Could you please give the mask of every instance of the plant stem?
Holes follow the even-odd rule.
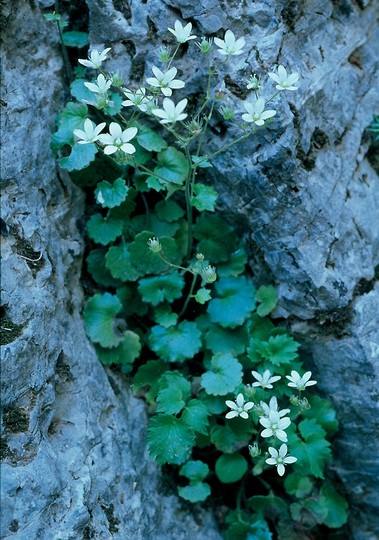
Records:
[[[182,309],[179,314],[179,318],[181,318],[184,314],[185,313],[188,306],[188,304],[191,298],[192,298],[193,292],[198,275],[199,274],[194,274],[192,280],[192,281],[189,292],[182,308]]]
[[[63,59],[66,71],[66,75],[68,79],[69,82],[71,82],[73,77],[72,76],[72,70],[66,46],[65,47],[63,36],[61,25],[59,20],[56,21],[59,35],[60,42],[62,50]],[[55,11],[59,16],[59,4],[58,0],[55,0]]]
[[[255,131],[253,127],[250,131],[241,136],[235,140],[225,145],[218,150],[206,156],[201,160],[192,166],[192,168],[198,167],[201,163],[210,159],[223,152],[234,145],[247,138]]]
[[[194,177],[196,172],[196,167],[192,168],[191,158],[190,151],[187,145],[185,150],[189,168],[189,172],[187,178],[186,177],[185,190],[186,206],[188,226],[187,239],[187,259],[190,259],[192,250],[193,236],[193,211],[191,201],[193,190]]]

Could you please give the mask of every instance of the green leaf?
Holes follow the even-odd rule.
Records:
[[[168,147],[157,155],[159,165],[153,171],[166,182],[181,185],[183,184],[189,172],[189,168],[187,160],[184,154],[173,147]]]
[[[139,356],[141,349],[140,337],[133,331],[128,330],[125,331],[123,340],[116,348],[110,349],[105,349],[98,347],[96,349],[99,359],[104,365],[117,364],[132,364]]]
[[[154,209],[159,219],[163,221],[169,222],[169,223],[177,221],[185,215],[185,210],[172,200],[166,200],[162,201],[159,201],[156,205]]]
[[[73,97],[79,101],[84,100],[94,103],[96,102],[96,98],[93,92],[92,92],[86,87],[84,83],[87,82],[85,79],[75,79],[70,86],[70,92]]]
[[[176,325],[178,318],[178,314],[173,312],[172,311],[170,305],[164,304],[157,307],[154,311],[152,318],[157,324],[166,328]]]
[[[312,492],[314,485],[310,477],[297,473],[289,473],[285,478],[284,484],[287,492],[288,493],[295,496],[300,499],[307,497]]]
[[[161,412],[167,414],[177,414],[184,408],[186,400],[190,397],[191,386],[190,382],[185,379],[185,377],[175,370],[174,372],[167,372],[160,378],[159,385],[159,389],[157,397],[157,412]]]
[[[134,200],[137,194],[136,190],[132,188],[128,188],[127,196],[124,202],[117,206],[113,208],[110,213],[111,217],[122,220],[127,223],[127,227],[129,227],[129,220],[131,213],[135,210],[136,204]]]
[[[208,419],[209,413],[207,408],[205,404],[201,401],[197,399],[193,399],[188,402],[187,405],[182,413],[181,417],[184,422],[192,428],[195,432],[207,435],[209,422]]]
[[[201,502],[205,500],[210,495],[211,491],[210,486],[206,483],[201,482],[196,484],[178,488],[178,492],[179,496],[186,500],[193,503],[197,502]]]
[[[79,103],[69,102],[64,108],[61,112],[59,116],[59,126],[68,129],[72,131],[75,129],[83,129],[84,125],[84,121],[88,116],[88,108],[84,103]],[[83,146],[88,146],[86,145],[80,145]]]
[[[168,270],[169,266],[165,262],[161,260],[158,254],[151,251],[148,246],[148,240],[152,237],[156,236],[153,232],[143,231],[136,236],[134,241],[130,245],[131,262],[141,274],[159,274]],[[173,264],[180,264],[182,258],[174,239],[166,237],[159,238],[164,256]]]
[[[233,483],[239,481],[246,473],[248,468],[248,464],[246,460],[240,453],[237,452],[233,454],[224,454],[219,457],[216,462],[215,469],[216,474],[219,480],[224,483]]]
[[[97,203],[104,207],[113,208],[119,205],[125,201],[128,192],[128,188],[124,179],[118,178],[112,184],[106,181],[103,181],[98,184],[95,193]]]
[[[201,156],[191,155],[191,159],[193,163],[197,165],[198,168],[208,168],[213,167],[213,166],[209,161],[205,159],[205,156]]]
[[[232,276],[237,276],[241,274],[245,271],[245,267],[247,263],[247,253],[242,247],[231,253],[229,260],[226,262],[222,263],[217,266],[217,270],[219,277]]]
[[[251,282],[243,276],[238,277],[228,277],[222,278],[215,283],[215,289],[220,298],[213,298],[208,305],[208,311],[211,321],[219,324],[224,327],[229,327],[233,328],[237,326],[241,326],[255,308],[255,290]]]
[[[225,395],[234,391],[242,382],[242,366],[235,357],[228,353],[214,355],[211,360],[211,369],[203,374],[201,378],[201,383],[208,394],[215,395]]]
[[[321,396],[313,395],[308,398],[312,408],[302,412],[303,417],[310,419],[314,418],[321,427],[326,430],[329,436],[333,435],[337,432],[338,428],[338,421],[336,418],[336,412],[329,400],[321,398]]]
[[[205,479],[209,472],[209,468],[207,464],[199,460],[191,460],[184,465],[180,468],[179,473],[182,476],[184,476],[189,479],[191,483],[198,483]]]
[[[182,420],[170,415],[159,415],[152,418],[148,427],[147,439],[149,444],[150,455],[154,457],[159,465],[166,463],[179,465],[187,461],[190,455],[192,447],[195,441],[195,434]]]
[[[184,278],[176,271],[171,274],[160,276],[145,278],[140,280],[138,289],[144,301],[156,306],[166,300],[166,301],[171,302],[181,297],[184,284]]]
[[[159,356],[163,359],[170,362],[182,362],[187,359],[192,358],[201,349],[201,333],[194,322],[183,321],[176,327],[172,327],[166,328],[159,326],[152,327],[149,342],[151,349]]]
[[[141,147],[151,152],[159,152],[167,148],[167,142],[159,135],[156,132],[144,125],[135,123],[134,125],[138,128],[138,132],[136,138]]]
[[[195,239],[199,240],[197,251],[203,253],[206,259],[210,261],[214,264],[219,262],[228,260],[230,252],[234,249],[237,242],[237,237],[233,228],[228,225],[220,216],[204,213],[203,212],[197,220],[193,228],[193,234]]]
[[[118,237],[122,234],[123,224],[121,220],[110,217],[104,217],[99,214],[93,214],[87,224],[88,233],[90,238],[94,240],[94,241],[103,245],[106,245],[114,241]]]
[[[122,310],[122,305],[118,297],[109,293],[103,294],[95,294],[86,304],[84,310],[84,321],[87,334],[94,343],[98,343],[103,347],[107,347],[111,348],[119,345],[124,338],[116,331],[115,324],[115,316]]]
[[[248,355],[251,360],[257,362],[261,361],[263,359],[270,361],[274,366],[278,366],[282,364],[289,364],[298,357],[297,350],[300,346],[294,339],[286,334],[280,335],[272,336],[266,341],[261,341],[255,338],[251,339],[248,351]]]
[[[88,166],[95,158],[97,152],[97,148],[95,144],[90,143],[88,144],[75,144],[72,146],[70,155],[67,157],[59,158],[58,161],[60,167],[70,172],[75,170],[79,170],[84,168]]]
[[[268,315],[276,307],[277,303],[277,292],[274,287],[269,285],[270,286],[262,286],[257,290],[256,295],[256,301],[261,304],[257,307],[257,312],[259,316],[264,317]]]
[[[195,195],[191,198],[191,205],[195,207],[199,211],[214,211],[216,202],[218,195],[216,191],[212,187],[199,183],[194,185],[193,191]]]
[[[324,484],[320,491],[320,500],[327,510],[327,515],[323,522],[328,528],[338,528],[343,526],[347,522],[348,516],[348,504],[344,497],[339,494],[331,484]]]
[[[291,504],[290,507],[291,516],[294,521],[300,523],[302,526],[310,529],[314,527],[318,524],[322,524],[326,518],[327,514],[327,509],[322,505],[318,499],[314,498],[309,498],[296,503]]]
[[[211,441],[217,449],[225,453],[229,454],[247,446],[251,439],[252,431],[250,423],[247,421],[236,419],[233,422],[229,421],[225,426],[217,425],[212,426],[210,436],[211,434]],[[246,423],[242,424],[241,425],[241,421]]]
[[[211,294],[209,290],[209,289],[204,288],[200,288],[194,297],[197,302],[201,304],[204,304],[211,299]]]
[[[146,399],[150,402],[155,402],[155,399],[158,392],[160,376],[167,371],[167,365],[165,362],[158,360],[151,360],[141,366],[140,367],[137,372],[133,379],[133,384],[134,390],[138,392],[140,390],[146,387],[150,387],[150,389],[145,395]]]
[[[63,41],[66,46],[71,47],[83,48],[89,44],[89,40],[88,33],[84,32],[76,31],[69,31],[63,33]]]
[[[331,457],[330,443],[325,439],[326,431],[313,419],[304,419],[298,426],[302,439],[291,434],[289,440],[289,447],[293,456],[297,458],[295,466],[296,470],[306,475],[308,471],[318,478],[323,478],[323,471],[325,464]]]
[[[250,506],[254,512],[260,513],[264,515],[269,520],[273,521],[283,516],[288,513],[288,509],[287,504],[282,498],[275,496],[271,494],[266,496],[254,496],[250,497],[248,501]]]
[[[121,284],[121,282],[113,277],[105,265],[106,250],[101,248],[99,249],[91,250],[86,260],[87,264],[87,268],[89,272],[95,281],[100,285],[107,287],[119,287]]]
[[[138,315],[142,316],[146,314],[148,310],[148,308],[144,302],[143,304],[141,297],[136,289],[135,284],[130,283],[127,285],[121,286],[117,289],[116,293],[123,305],[122,314],[124,318],[128,318],[132,315]]]
[[[131,263],[129,250],[127,245],[122,245],[118,246],[112,246],[108,251],[106,255],[106,266],[110,271],[113,277],[121,280],[125,282],[128,281],[133,281],[137,280],[140,274]]]
[[[235,329],[223,328],[213,324],[205,336],[206,347],[214,354],[221,353],[230,353],[237,356],[244,353],[246,350],[248,339],[247,331],[245,326]]]

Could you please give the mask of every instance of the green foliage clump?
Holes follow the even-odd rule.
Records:
[[[96,79],[86,82],[83,68],[70,88],[74,99],[62,111],[51,144],[61,167],[73,173],[77,182],[92,194],[87,219],[88,247],[86,266],[97,292],[85,301],[84,320],[87,334],[94,343],[101,362],[130,375],[135,392],[146,399],[151,413],[147,436],[150,454],[160,465],[169,464],[178,475],[178,494],[189,502],[200,502],[221,491],[233,493],[234,501],[223,526],[226,540],[266,540],[273,539],[304,540],[303,529],[339,528],[347,521],[347,504],[324,473],[331,456],[330,439],[339,427],[331,403],[306,388],[314,385],[299,356],[300,344],[268,317],[275,309],[279,298],[273,285],[254,286],[244,246],[238,232],[217,213],[217,192],[207,184],[206,173],[213,157],[233,144],[207,154],[203,148],[204,136],[213,115],[220,115],[241,131],[232,144],[251,136],[257,128],[268,123],[277,111],[264,110],[266,103],[259,95],[260,82],[254,75],[247,86],[255,98],[244,104],[247,112],[241,116],[245,123],[233,122],[232,108],[216,108],[218,97],[210,83],[219,76],[209,57],[213,42],[204,39],[197,44],[208,63],[206,96],[189,119],[186,112],[187,99],[175,104],[167,96],[184,85],[171,66],[176,53],[161,52],[163,80],[157,67],[145,86],[133,92],[125,87],[117,75],[107,76],[102,69]],[[228,58],[242,53],[243,42],[231,33],[222,40],[214,38],[220,53]],[[279,90],[293,90],[298,77],[279,66],[277,74],[271,74]],[[87,60],[80,60],[85,67],[100,69],[108,51],[93,51]],[[180,44],[191,40],[191,25],[176,24],[172,31]],[[66,44],[81,43],[82,36],[66,35]],[[110,120],[109,133],[102,133],[107,123],[98,120]]]

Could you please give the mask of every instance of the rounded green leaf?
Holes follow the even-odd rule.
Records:
[[[107,293],[94,295],[86,304],[84,310],[84,321],[86,330],[88,335],[93,342],[107,348],[117,347],[123,339],[123,335],[119,334],[115,326],[115,316],[122,310],[122,305],[117,296]]]
[[[239,481],[244,475],[248,469],[248,464],[245,458],[239,453],[235,453],[233,454],[224,454],[218,458],[216,462],[215,469],[216,474],[220,481],[224,483],[231,483]]]
[[[201,482],[196,484],[178,488],[178,492],[179,496],[186,500],[193,503],[197,502],[201,502],[205,500],[210,495],[211,491],[210,486],[206,483]]]
[[[106,260],[105,257],[107,253],[105,249],[101,248],[99,249],[91,250],[88,255],[86,261],[88,270],[91,275],[96,282],[97,283],[106,287],[116,287],[121,286],[121,281],[113,278],[111,274],[105,265]]]
[[[125,282],[128,281],[136,281],[140,275],[140,273],[136,269],[131,262],[130,257],[130,253],[127,245],[121,245],[119,246],[114,246],[109,249],[105,257],[106,261],[106,266],[110,271],[113,277],[121,280]]]
[[[325,507],[327,511],[327,515],[324,522],[327,527],[334,528],[342,527],[347,521],[348,517],[347,510],[348,512],[348,504],[344,497],[339,494],[331,484],[324,484],[321,489],[321,502]]]
[[[268,286],[262,286],[257,290],[256,295],[256,300],[261,304],[257,308],[257,312],[259,316],[263,317],[268,315],[276,307],[277,303],[277,293],[276,288],[270,285]]]
[[[128,192],[128,188],[124,179],[118,178],[112,184],[107,181],[99,182],[95,191],[96,201],[104,207],[111,208],[118,206],[125,201]]]
[[[89,43],[89,38],[88,33],[79,31],[69,31],[63,33],[63,41],[66,46],[71,47],[82,48],[88,45]]]
[[[103,365],[120,364],[130,364],[134,362],[134,360],[138,358],[141,350],[141,345],[140,338],[134,331],[127,330],[124,334],[122,342],[116,347],[112,349],[106,349],[98,347],[96,349],[99,358]]]
[[[211,360],[211,368],[202,375],[201,380],[201,384],[207,393],[213,395],[225,395],[234,391],[242,382],[242,366],[235,357],[228,353],[220,353],[213,356]]]
[[[151,251],[148,246],[148,240],[156,235],[153,232],[143,231],[136,236],[134,241],[130,245],[131,262],[141,274],[159,274],[168,270],[169,265],[163,261],[158,254]],[[159,239],[162,246],[162,251],[167,259],[174,264],[180,264],[181,260],[181,255],[174,239],[167,237],[161,237]]]
[[[191,482],[195,483],[200,482],[208,475],[209,469],[208,465],[203,462],[199,460],[191,460],[181,467],[179,474],[188,478]]]
[[[182,362],[187,359],[192,357],[201,349],[201,333],[194,322],[182,321],[178,326],[166,328],[159,326],[152,327],[149,341],[151,349],[164,360],[171,362]]]
[[[104,217],[99,214],[93,214],[87,224],[88,232],[91,239],[103,245],[106,245],[112,242],[118,237],[122,234],[123,224],[121,220],[110,217]]]
[[[164,301],[172,302],[172,301],[181,297],[184,284],[184,278],[176,271],[167,275],[144,278],[140,280],[138,289],[144,301],[150,303],[154,306],[156,306]]]
[[[218,197],[217,193],[212,187],[199,183],[195,185],[193,191],[194,191],[194,195],[191,200],[191,205],[195,207],[199,211],[204,211],[206,210],[214,212],[216,201]]]
[[[213,298],[208,305],[208,311],[211,321],[219,324],[224,327],[229,327],[233,328],[237,326],[241,326],[253,311],[255,307],[255,290],[253,284],[243,276],[238,277],[224,277],[215,283],[215,288],[219,298]]]
[[[92,143],[84,144],[75,144],[71,147],[71,152],[69,156],[58,159],[60,167],[70,172],[76,170],[80,170],[88,166],[95,158],[97,151],[98,151],[96,145]]]
[[[150,420],[147,437],[150,455],[154,457],[159,465],[166,463],[179,465],[187,461],[190,455],[192,447],[195,442],[195,434],[182,420],[170,415],[157,415]]]

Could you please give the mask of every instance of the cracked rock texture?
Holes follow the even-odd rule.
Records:
[[[59,176],[49,148],[49,141],[56,113],[63,104],[62,83],[62,64],[56,37],[38,9],[20,0],[6,3],[3,14],[3,66],[2,163],[2,215],[8,229],[1,241],[2,269],[2,388],[3,406],[1,443],[2,473],[1,538],[24,540],[111,540],[221,539],[211,513],[183,506],[176,496],[164,492],[158,467],[148,458],[145,439],[146,415],[142,402],[132,397],[129,390],[114,375],[107,377],[84,333],[80,312],[83,299],[79,282],[83,244],[77,223],[84,210],[83,197],[67,178]]]
[[[352,540],[373,540],[379,536],[378,451],[379,290],[376,283],[379,258],[379,180],[368,159],[364,129],[379,110],[378,73],[378,5],[377,1],[323,0],[242,2],[234,0],[132,0],[126,1],[88,0],[91,44],[113,47],[107,70],[118,71],[135,88],[156,61],[156,48],[162,41],[171,46],[174,38],[166,30],[178,17],[192,20],[197,36],[215,33],[221,37],[226,27],[245,37],[248,57],[234,57],[224,83],[233,104],[246,95],[243,81],[254,72],[261,74],[279,62],[301,73],[300,91],[278,102],[276,120],[253,138],[216,158],[209,178],[220,192],[220,208],[244,233],[252,254],[251,264],[259,284],[269,279],[279,287],[281,300],[276,316],[285,318],[303,344],[303,350],[323,392],[333,400],[342,426],[336,440],[336,471],[343,483],[352,508],[349,533]],[[3,488],[2,537],[20,539],[110,539],[211,539],[220,538],[209,514],[203,512],[193,515],[181,508],[176,497],[162,495],[157,468],[146,456],[144,408],[112,373],[108,378],[87,341],[80,320],[82,297],[78,281],[83,247],[78,225],[83,206],[81,195],[64,176],[58,176],[47,144],[56,113],[63,102],[59,49],[38,8],[19,0],[5,3],[3,76],[6,89],[4,95],[2,175],[4,188],[3,216],[9,228],[9,237],[2,240],[3,273],[2,324],[5,343],[2,348],[3,418]],[[203,74],[185,58],[176,62],[190,92],[199,92]],[[219,122],[210,145],[215,149],[231,140],[233,130]]]

